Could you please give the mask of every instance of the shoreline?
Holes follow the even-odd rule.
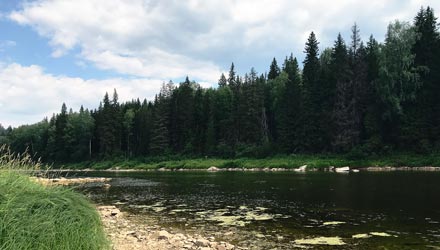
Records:
[[[387,166],[381,167],[375,166],[373,167],[343,167],[339,168],[330,166],[331,167],[318,167],[320,168],[312,167],[303,169],[297,167],[287,168],[277,168],[275,167],[271,168],[267,167],[263,168],[220,168],[214,166],[207,168],[158,168],[154,169],[124,168],[95,169],[91,168],[78,169],[70,168],[51,169],[45,170],[39,170],[45,172],[115,172],[299,172],[327,172],[342,173],[351,172],[355,173],[360,172],[391,172],[395,171],[408,172],[440,172],[440,167],[427,166],[413,167],[405,166],[397,167]],[[349,168],[349,170],[338,170],[340,168]]]
[[[165,229],[157,225],[150,225],[146,222],[137,220],[135,216],[125,212],[121,212],[115,205],[105,206],[96,205],[96,209],[100,215],[105,231],[112,244],[112,250],[162,250],[171,249],[202,250],[233,250],[241,248],[224,241],[216,241],[214,236],[205,237],[197,234],[192,235],[184,233],[175,232],[169,229]]]

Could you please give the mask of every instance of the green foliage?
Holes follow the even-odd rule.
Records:
[[[130,163],[130,159],[142,157],[182,155],[186,157],[264,157],[279,153],[342,153],[353,159],[395,151],[405,151],[419,153],[430,153],[440,150],[440,104],[437,100],[440,89],[440,37],[434,12],[430,7],[419,10],[413,25],[397,21],[390,24],[383,45],[371,36],[365,47],[361,39],[359,26],[353,25],[350,43],[345,44],[343,37],[339,34],[332,48],[324,48],[320,54],[318,40],[312,31],[305,45],[305,58],[302,69],[292,54],[286,57],[280,70],[275,57],[270,64],[268,74],[258,75],[254,68],[243,75],[238,74],[232,62],[228,73],[220,76],[217,88],[204,89],[187,77],[184,82],[175,85],[171,81],[165,84],[154,100],[119,102],[116,89],[111,99],[107,93],[98,109],[90,111],[82,109],[78,112],[67,112],[67,107],[63,105],[60,113],[39,123],[11,129],[0,128],[0,144],[8,143],[15,152],[30,152],[33,157],[58,164],[85,161],[108,160],[98,168],[106,168],[118,157]]]
[[[402,106],[403,102],[415,99],[417,90],[420,86],[419,75],[419,70],[414,64],[414,60],[415,56],[412,52],[412,48],[416,41],[416,34],[413,28],[408,23],[396,21],[388,26],[388,30],[386,35],[384,47],[382,47],[381,54],[379,74],[379,84],[376,85],[382,101],[387,108],[384,114],[384,119],[391,119],[396,115],[403,113]]]
[[[44,186],[32,180],[27,175],[21,174],[16,170],[35,169],[40,166],[33,164],[27,155],[22,157],[11,154],[7,149],[1,148],[0,154],[0,249],[9,250],[44,250],[49,249],[72,250],[111,249],[104,233],[100,218],[94,207],[81,195],[63,187]]]

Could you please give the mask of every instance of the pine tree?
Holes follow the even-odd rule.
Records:
[[[290,59],[286,60],[285,69],[277,79],[278,83],[282,89],[279,92],[276,114],[278,140],[279,144],[283,151],[288,153],[297,152],[302,149],[301,137],[299,136],[301,121],[301,80],[297,60],[291,57]]]
[[[68,160],[69,151],[68,153],[67,151],[66,137],[67,127],[68,117],[67,112],[67,108],[65,103],[62,104],[62,105],[60,114],[56,116],[55,122],[54,139],[54,160],[61,162]]]
[[[353,83],[352,72],[350,68],[348,53],[347,48],[341,34],[339,34],[334,46],[332,57],[332,66],[336,83],[336,89],[335,104],[333,114],[334,125],[335,127],[333,145],[335,151],[340,152],[346,152],[354,146],[358,137],[357,122],[355,118],[354,84]]]
[[[222,73],[220,78],[218,82],[218,86],[221,87],[225,87],[227,85],[228,81],[223,73]]]
[[[414,149],[423,152],[428,151],[435,143],[440,133],[439,127],[440,105],[438,104],[437,97],[440,92],[440,86],[439,82],[440,72],[440,59],[438,59],[440,52],[436,45],[440,39],[436,19],[432,8],[429,7],[425,9],[421,8],[414,20],[414,24],[417,35],[417,39],[412,49],[415,56],[414,61],[415,66],[422,69],[420,74],[422,85],[418,91],[415,100],[406,104],[405,107],[406,112],[403,118],[402,133],[405,144],[413,145]]]
[[[229,85],[234,85],[236,79],[236,75],[234,63],[231,63],[230,72],[229,70],[228,80],[227,80]]]
[[[352,26],[351,45],[349,52],[349,60],[352,86],[353,90],[353,108],[352,112],[353,126],[353,137],[352,139],[353,145],[358,145],[360,141],[365,139],[365,135],[364,122],[366,111],[368,105],[367,94],[369,90],[368,77],[367,51],[360,37],[360,32],[356,23]]]
[[[304,61],[303,76],[303,93],[304,99],[302,112],[303,126],[299,136],[305,150],[312,152],[319,151],[321,150],[323,146],[322,142],[324,136],[322,130],[319,125],[319,119],[321,115],[320,105],[321,99],[321,95],[319,75],[320,71],[320,65],[318,57],[319,53],[318,42],[314,33],[315,32],[311,32],[305,47],[306,56]]]
[[[171,81],[167,84],[163,84],[161,91],[158,96],[156,96],[154,103],[154,107],[152,115],[153,120],[151,136],[150,149],[152,153],[158,154],[162,154],[166,152],[170,149],[170,135],[169,131],[170,117],[170,105],[171,97],[174,87]]]
[[[277,62],[275,58],[273,58],[273,60],[270,66],[268,77],[268,80],[272,80],[279,76],[280,72],[280,68],[278,67]]]

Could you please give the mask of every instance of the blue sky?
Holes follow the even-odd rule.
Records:
[[[253,67],[260,73],[267,71],[272,58],[276,57],[280,64],[285,56],[292,53],[302,62],[304,44],[309,33],[313,30],[317,35],[321,49],[331,46],[339,31],[348,42],[350,35],[350,27],[357,21],[365,41],[372,33],[379,41],[383,40],[387,24],[394,20],[411,21],[421,6],[432,6],[435,10],[440,9],[440,0],[378,0],[362,1],[358,0],[310,1],[288,0],[190,0],[186,1],[172,0],[40,0],[34,1],[10,0],[0,2],[0,114],[0,124],[16,126],[36,122],[59,110],[62,102],[77,110],[81,104],[89,108],[95,108],[106,91],[111,92],[116,87],[122,101],[134,98],[153,98],[164,81],[172,80],[179,83],[186,75],[206,87],[215,86],[221,72],[226,72],[233,60],[239,73],[243,74]]]

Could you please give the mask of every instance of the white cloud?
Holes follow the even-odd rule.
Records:
[[[0,40],[0,52],[3,52],[5,49],[16,46],[16,42],[11,40]]]
[[[65,100],[69,106],[77,109],[81,103],[88,107],[96,107],[103,94],[117,87],[122,100],[137,97],[152,97],[159,90],[162,80],[148,80],[181,78],[187,75],[192,79],[196,79],[208,86],[215,82],[231,61],[249,68],[256,65],[257,71],[265,72],[273,56],[284,56],[292,52],[301,59],[304,44],[310,32],[315,31],[322,47],[331,46],[339,31],[347,34],[352,24],[357,21],[365,40],[372,32],[380,40],[384,36],[387,24],[397,18],[410,21],[422,5],[432,7],[440,12],[440,0],[336,0],[332,1],[312,0],[187,0],[37,0],[23,2],[19,9],[8,14],[7,18],[21,25],[29,26],[41,36],[49,40],[53,57],[60,57],[72,51],[76,53],[76,65],[85,68],[93,65],[98,68],[128,75],[136,79],[89,80],[48,74],[40,66],[25,66],[0,62],[0,107],[0,123],[15,125],[37,121],[58,111],[61,103]]]
[[[24,3],[20,9],[9,14],[9,18],[20,24],[32,26],[40,35],[48,38],[53,49],[52,56],[59,57],[76,47],[80,49],[80,56],[100,68],[130,75],[145,77],[182,77],[188,74],[192,78],[206,81],[215,82],[225,65],[219,66],[219,61],[245,58],[250,62],[254,61],[254,66],[261,57],[273,56],[282,51],[293,51],[296,56],[301,54],[307,36],[313,29],[317,34],[322,46],[331,46],[339,31],[349,31],[350,26],[357,21],[365,38],[372,33],[382,39],[388,22],[397,17],[410,21],[421,5],[430,5],[440,10],[440,1],[428,0],[369,0],[337,0],[333,1],[311,0],[306,1],[298,0],[194,0],[188,1],[166,0],[74,0],[38,0]]]
[[[150,100],[158,93],[162,82],[161,80],[153,80],[141,78],[133,79],[117,79],[98,80],[92,79],[88,80],[63,76],[56,76],[45,73],[41,67],[35,65],[25,66],[14,63],[7,65],[0,65],[0,88],[3,92],[0,96],[0,123],[5,126],[10,125],[16,126],[21,124],[38,122],[45,117],[49,117],[54,113],[58,113],[63,102],[68,106],[76,110],[82,105],[88,108],[96,108],[106,92],[112,93],[113,89],[117,89],[120,101],[126,101],[135,98],[146,98]]]

